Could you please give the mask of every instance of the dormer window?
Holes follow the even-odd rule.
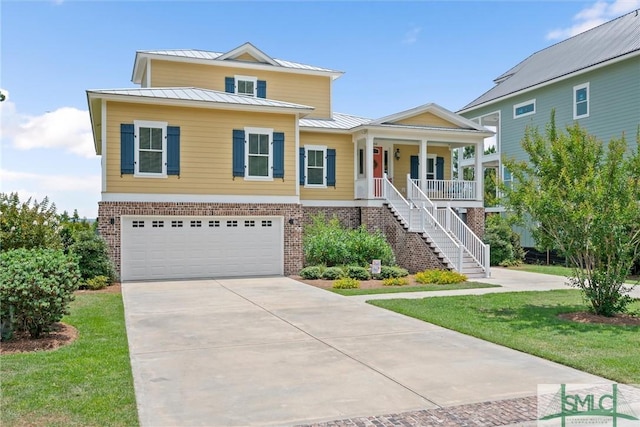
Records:
[[[253,96],[254,97],[256,96],[257,82],[257,78],[253,77],[245,76],[235,76],[235,92],[236,94]]]

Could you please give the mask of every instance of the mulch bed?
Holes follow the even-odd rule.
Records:
[[[304,279],[299,276],[294,276],[289,277],[295,280],[309,285],[324,289],[331,289],[335,280],[326,280],[322,279],[312,280],[308,280]],[[384,286],[382,280],[360,280],[360,289],[368,289],[387,288],[387,286]],[[414,275],[410,275],[405,277],[410,283],[401,287],[405,288],[417,286],[422,286],[422,284],[415,282]]]
[[[617,314],[611,317],[602,316],[587,312],[576,312],[572,313],[564,313],[559,315],[560,318],[580,323],[592,323],[629,326],[640,326],[640,317],[627,314]]]

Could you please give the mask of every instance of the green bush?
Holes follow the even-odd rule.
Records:
[[[369,280],[370,278],[370,274],[368,270],[366,268],[358,266],[347,266],[345,270],[346,274],[347,277],[359,280]]]
[[[302,269],[299,274],[304,279],[310,280],[314,280],[322,278],[323,267],[319,266],[309,266]]]
[[[369,232],[364,225],[356,229],[347,232],[346,246],[348,255],[348,264],[364,266],[369,265],[373,259],[379,259],[383,265],[391,265],[395,264],[395,259],[393,251],[381,231]]]
[[[391,266],[382,266],[380,273],[376,274],[375,279],[382,280],[390,278],[396,278],[405,277],[409,274],[407,270],[403,268],[399,267]]]
[[[485,224],[485,234],[484,241],[490,245],[490,265],[496,265],[511,266],[520,264],[524,258],[524,251],[521,246],[520,241],[520,236],[514,231],[506,218],[498,214],[487,216]]]
[[[409,284],[409,280],[403,277],[389,277],[391,278],[384,279],[382,283],[385,286],[404,286]]]
[[[333,287],[335,289],[356,289],[360,287],[360,284],[358,280],[352,278],[346,277],[344,277],[334,282]]]
[[[420,272],[415,275],[415,279],[418,283],[425,284],[452,284],[459,283],[467,281],[467,277],[463,274],[456,272],[452,271],[440,270],[425,270],[427,271]]]
[[[48,198],[44,197],[40,203],[30,198],[25,202],[21,202],[17,193],[0,193],[0,251],[6,251],[21,248],[31,249],[36,248],[46,248],[59,249],[62,244],[58,229],[58,219],[55,204],[49,202]]]
[[[92,290],[99,290],[104,288],[108,286],[110,282],[109,278],[105,276],[100,275],[89,279],[86,279],[85,283],[80,285],[80,288]]]
[[[344,277],[344,271],[339,267],[327,267],[322,274],[322,278],[325,279],[330,280],[334,280],[339,279]]]
[[[43,249],[18,249],[0,253],[0,319],[3,331],[3,339],[10,338],[13,332],[22,330],[28,331],[32,338],[38,338],[67,313],[69,304],[73,299],[73,292],[78,289],[79,273],[77,263],[73,256],[65,255],[61,250]]]
[[[77,256],[80,272],[82,279],[87,280],[99,276],[103,276],[107,277],[109,285],[115,278],[115,270],[109,257],[107,245],[103,238],[90,230],[81,230],[74,234],[73,238],[74,242],[70,247],[70,251]]]

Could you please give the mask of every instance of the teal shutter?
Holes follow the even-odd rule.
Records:
[[[245,175],[245,166],[244,162],[245,158],[245,137],[244,130],[233,129],[233,153],[232,157],[233,171],[233,177],[239,176],[244,177]]]
[[[419,179],[419,157],[417,156],[410,156],[410,178],[413,179]]]
[[[305,148],[300,146],[299,151],[299,181],[300,185],[304,185],[305,183]]]
[[[273,132],[273,178],[284,178],[284,133],[280,132]]]
[[[230,93],[235,93],[235,78],[233,77],[225,77],[225,92]]]
[[[257,97],[262,98],[266,98],[266,81],[262,80],[258,80],[257,83]]]
[[[327,169],[327,186],[331,186],[336,187],[336,149],[326,149],[327,163],[326,165]]]
[[[174,126],[167,126],[167,175],[180,175],[180,127]]]
[[[134,174],[134,137],[134,124],[121,124],[121,174]]]
[[[444,158],[442,157],[437,157],[436,160],[436,179],[439,180],[443,180],[444,178]]]

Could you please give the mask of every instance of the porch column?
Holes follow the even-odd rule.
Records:
[[[427,140],[425,139],[420,140],[419,163],[419,186],[422,191],[426,193],[426,186],[427,164]]]
[[[367,189],[367,199],[374,199],[374,181],[373,172],[374,168],[373,149],[373,136],[368,133],[366,135],[366,145],[365,150],[366,154],[365,157],[366,163],[365,167],[366,171]]]
[[[475,171],[474,175],[476,191],[476,200],[484,200],[484,175],[483,166],[484,144],[483,140],[476,143],[475,150]]]

